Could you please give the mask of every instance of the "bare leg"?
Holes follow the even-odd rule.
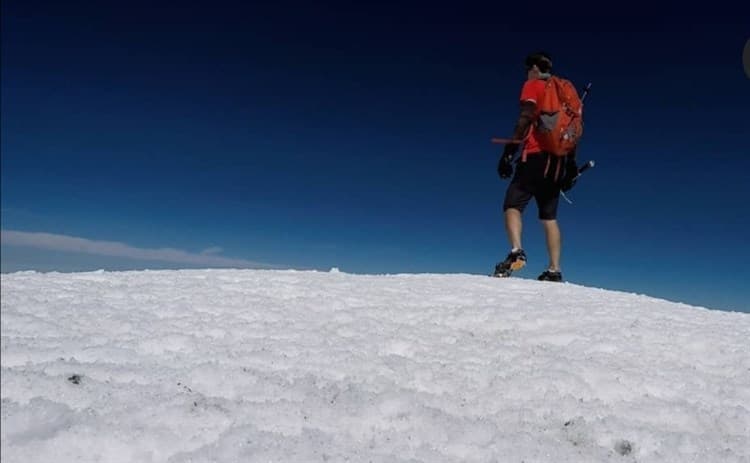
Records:
[[[521,214],[519,210],[512,208],[510,208],[505,211],[505,225],[507,234],[512,248],[517,249],[521,249],[522,219]]]
[[[560,230],[556,220],[542,220],[541,222],[543,226],[546,237],[547,247],[550,261],[549,262],[549,270],[560,271],[561,236]]]

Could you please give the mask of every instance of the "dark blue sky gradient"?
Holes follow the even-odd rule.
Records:
[[[32,2],[3,2],[2,47],[2,228],[124,242],[137,247],[171,247],[195,251],[220,245],[224,255],[297,268],[339,269],[351,272],[448,272],[489,273],[508,250],[500,208],[506,184],[494,172],[500,148],[489,143],[491,136],[509,136],[517,115],[517,100],[524,77],[523,58],[530,50],[545,49],[553,55],[556,71],[581,87],[592,81],[580,158],[598,163],[569,194],[574,204],[561,203],[559,217],[564,239],[562,272],[573,283],[636,292],[714,308],[748,310],[748,196],[750,80],[742,70],[742,51],[750,32],[740,16],[726,9],[665,11],[576,12],[562,35],[551,32],[560,26],[542,21],[538,12],[498,6],[417,4],[393,6],[359,4],[184,2],[164,6],[135,2]],[[535,278],[548,262],[533,202],[525,214],[524,245],[531,261],[520,277]],[[24,268],[20,258],[5,268]]]

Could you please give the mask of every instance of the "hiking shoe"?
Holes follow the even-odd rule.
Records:
[[[543,281],[562,282],[562,276],[560,271],[545,270],[540,276],[539,274],[538,280]]]
[[[496,265],[493,275],[495,277],[509,277],[512,273],[514,271],[520,270],[526,263],[526,255],[524,250],[520,249],[515,251],[511,251],[507,256],[505,260]]]

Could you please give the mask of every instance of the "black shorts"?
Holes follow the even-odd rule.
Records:
[[[529,153],[525,162],[519,161],[516,165],[515,173],[506,191],[503,207],[503,211],[513,208],[523,212],[532,197],[536,200],[538,211],[539,220],[556,220],[560,192],[559,183],[554,180],[558,162],[563,163],[562,159],[551,158],[545,153]],[[549,159],[549,167],[547,164]],[[545,169],[547,174],[545,177]]]

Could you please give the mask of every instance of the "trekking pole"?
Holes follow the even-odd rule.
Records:
[[[595,166],[595,161],[589,160],[577,169],[577,174],[573,181],[578,179],[581,175],[584,172],[590,168]],[[593,83],[589,82],[584,89],[581,99],[581,103],[583,104],[591,88],[592,84]],[[566,196],[564,192],[560,191],[561,196],[570,204],[574,203]]]
[[[582,104],[588,94],[593,83],[589,82],[584,89],[581,99]]]
[[[573,181],[576,181],[581,175],[584,172],[590,168],[595,166],[595,162],[593,160],[589,160],[584,164],[577,169],[577,173],[576,177],[574,177]],[[574,203],[567,197],[563,191],[560,191],[561,196],[570,204]]]
[[[590,168],[595,166],[595,161],[591,160],[590,160],[578,168],[578,173],[576,177],[577,178],[584,172]]]
[[[578,172],[575,178],[576,180],[584,172],[595,165],[595,162],[592,160],[590,160],[578,168]],[[584,89],[581,99],[581,103],[583,104],[591,88],[592,84],[593,83],[589,82]],[[565,197],[566,200],[570,201]]]

